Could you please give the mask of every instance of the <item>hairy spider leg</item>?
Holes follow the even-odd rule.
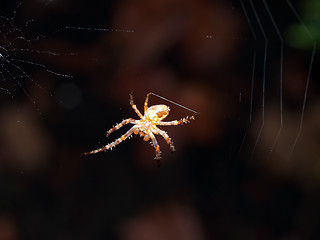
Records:
[[[180,125],[185,124],[190,122],[190,120],[195,120],[195,117],[194,116],[188,117],[188,116],[179,120],[175,120],[167,122],[160,122],[156,124],[158,125],[165,126]]]
[[[96,153],[110,149],[111,149],[119,144],[123,141],[125,140],[133,134],[137,128],[137,126],[134,126],[130,129],[123,135],[121,137],[110,143],[101,148],[85,153],[82,154],[85,155],[94,154]]]
[[[148,107],[149,96],[153,93],[151,92],[147,94],[144,104],[144,115],[147,111]]]
[[[167,132],[164,131],[156,127],[156,128],[158,132],[165,140],[170,147],[172,153],[173,152],[175,151],[175,148],[171,139],[167,133]]]
[[[131,106],[137,114],[141,119],[144,119],[143,115],[142,115],[135,104],[134,105],[133,96],[131,92],[130,94],[130,104]]]
[[[148,135],[151,139],[153,147],[154,146],[156,153],[156,154],[155,158],[154,158],[157,162],[158,167],[160,167],[160,162],[161,156],[160,156],[161,154],[160,147],[153,133],[150,131],[149,133],[148,131]]]
[[[117,130],[123,126],[130,123],[132,124],[136,124],[136,120],[131,118],[129,118],[122,121],[122,122],[116,125],[109,130],[108,130],[106,135],[107,137],[113,132]]]

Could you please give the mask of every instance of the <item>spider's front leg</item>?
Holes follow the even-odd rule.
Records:
[[[188,116],[179,120],[177,120],[166,122],[162,122],[162,121],[156,124],[159,125],[165,126],[180,125],[185,124],[190,122],[190,120],[195,120],[195,116],[188,117]]]
[[[143,119],[144,118],[142,114],[140,112],[135,104],[134,105],[133,96],[131,92],[130,94],[130,104],[131,106],[140,118]]]
[[[148,108],[148,106],[149,96],[153,93],[151,92],[147,94],[144,104],[144,113],[146,113]]]
[[[111,149],[116,146],[123,141],[129,137],[135,132],[138,127],[136,126],[134,126],[130,129],[123,135],[119,138],[112,142],[106,145],[105,146],[95,150],[88,152],[82,154],[84,155],[94,154],[96,153],[110,149]]]
[[[116,125],[109,130],[107,132],[106,136],[108,137],[112,132],[117,130],[123,126],[130,123],[132,124],[136,124],[136,120],[131,118],[129,118],[122,121],[122,122]]]

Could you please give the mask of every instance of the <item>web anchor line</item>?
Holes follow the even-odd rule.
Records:
[[[299,127],[298,133],[293,144],[290,152],[288,158],[288,160],[290,160],[296,145],[299,138],[301,134],[302,130],[304,117],[306,104],[308,90],[311,76],[312,68],[315,56],[317,43],[315,42],[314,42],[312,54],[310,62],[310,66],[309,69],[307,79],[305,90],[303,103],[301,115]]]
[[[262,33],[264,41],[264,48],[263,63],[263,67],[262,86],[262,97],[261,102],[262,100],[261,107],[262,108],[261,113],[262,117],[260,129],[251,154],[251,159],[252,159],[257,146],[259,141],[264,127],[265,121],[265,92],[266,72],[267,59],[268,45],[268,40],[267,36],[265,32],[259,16],[253,3],[252,0],[249,1],[256,19],[258,23],[260,30]]]
[[[271,148],[270,147],[270,152],[273,152],[275,146],[282,131],[283,127],[283,81],[283,63],[284,45],[284,41],[279,29],[273,16],[267,3],[266,4],[266,0],[263,0],[264,5],[269,16],[276,32],[280,40],[280,70],[279,83],[280,111],[280,127],[277,134],[274,142]]]
[[[153,95],[164,100],[169,102],[178,106],[194,113],[197,115],[197,114],[201,114],[200,113],[193,110],[182,105],[168,99],[154,93],[150,93]]]

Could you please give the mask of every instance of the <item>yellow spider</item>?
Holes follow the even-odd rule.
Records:
[[[85,153],[83,153],[84,155],[93,154],[110,149],[110,150],[117,145],[126,139],[130,137],[133,133],[138,134],[142,137],[144,137],[144,141],[148,141],[151,139],[152,144],[154,147],[156,152],[155,161],[156,159],[159,167],[160,163],[160,154],[161,154],[159,145],[155,137],[155,134],[160,134],[166,141],[170,148],[172,152],[175,151],[174,145],[169,136],[166,132],[158,128],[157,125],[162,126],[181,125],[179,124],[189,123],[189,120],[193,120],[196,118],[194,116],[183,118],[179,120],[175,120],[167,122],[161,121],[168,116],[170,109],[168,106],[161,104],[148,107],[148,101],[151,94],[159,96],[153,93],[148,93],[144,105],[144,115],[141,114],[137,107],[134,103],[132,94],[130,94],[130,104],[134,110],[140,118],[140,120],[136,120],[131,118],[126,119],[112,128],[107,132],[107,136],[114,131],[117,130],[123,126],[130,123],[134,125],[123,135],[119,138],[112,142],[98,149]]]

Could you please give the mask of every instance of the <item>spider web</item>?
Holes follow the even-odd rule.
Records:
[[[239,53],[238,60],[234,60],[227,66],[238,72],[245,80],[238,85],[234,85],[232,93],[237,95],[239,109],[237,117],[240,119],[238,127],[241,136],[228,146],[234,150],[230,153],[236,160],[242,156],[253,161],[256,155],[263,152],[268,156],[277,155],[280,149],[281,158],[289,161],[294,156],[302,137],[306,114],[308,115],[309,92],[314,70],[314,64],[317,54],[318,33],[316,29],[316,3],[312,1],[306,2],[302,1],[294,2],[288,0],[270,4],[267,0],[255,1],[238,0],[226,3],[225,8],[236,13],[242,21],[242,33],[234,37],[239,45],[245,50]],[[1,69],[0,73],[1,81],[0,89],[2,96],[12,98],[21,95],[26,96],[32,103],[36,104],[35,96],[30,95],[28,88],[30,84],[47,91],[38,82],[33,75],[35,67],[56,78],[68,79],[72,76],[61,71],[53,70],[45,61],[34,56],[53,57],[55,63],[67,56],[77,56],[79,52],[72,49],[71,53],[61,50],[50,50],[50,40],[47,45],[47,49],[39,48],[37,44],[53,36],[55,41],[60,40],[83,45],[90,43],[102,32],[117,33],[108,39],[109,43],[115,41],[134,45],[139,38],[139,26],[135,26],[124,21],[123,28],[100,28],[97,23],[100,19],[95,22],[90,23],[91,27],[80,22],[75,24],[65,17],[63,24],[59,23],[43,34],[34,34],[32,28],[37,20],[32,16],[22,20],[18,14],[27,4],[20,1],[12,12],[12,16],[4,11],[1,15],[1,29],[2,40],[0,50]],[[295,83],[290,83],[287,74],[291,59],[302,56],[303,69],[298,83],[300,88],[295,99],[290,99],[290,89],[294,87]],[[197,36],[213,42],[228,37],[212,29],[205,28],[202,35]],[[102,50],[101,53],[80,58],[88,62],[84,66],[93,69],[93,65],[103,59]],[[121,93],[121,97],[125,98],[127,92],[136,88],[129,83],[124,85],[114,83],[114,79],[105,84],[111,89],[111,85],[124,87]],[[41,6],[45,9],[55,8],[59,10],[59,2],[53,1],[47,1]],[[153,84],[148,84],[152,91],[159,93],[162,82],[155,80]],[[72,83],[57,91],[58,95],[65,96],[64,92],[73,88],[80,89]],[[296,134],[292,135],[294,131],[293,122],[289,122],[291,113],[299,116],[297,122]],[[92,10],[96,10],[100,3],[91,4],[87,12],[89,17]],[[74,15],[66,14],[69,18],[83,16],[79,7],[79,12]],[[106,18],[109,22],[113,15],[108,13]],[[148,92],[145,88],[137,94]],[[291,101],[296,101],[296,105],[291,107]],[[131,55],[136,54],[128,47]],[[120,70],[118,76],[126,73]],[[132,38],[128,37],[128,33],[132,34]],[[116,67],[121,69],[121,63]],[[95,52],[99,49],[90,49]],[[40,18],[39,22],[46,20]],[[120,45],[112,44],[118,48]],[[112,4],[109,9],[114,9]],[[109,72],[110,76],[115,72]],[[315,6],[312,13],[313,3]],[[47,23],[52,24],[52,20]]]
[[[73,46],[71,51],[67,51],[56,46],[59,45],[59,39],[64,39],[62,44],[67,43],[66,47],[77,39],[77,45],[87,43],[96,37],[95,32],[133,33],[133,30],[92,27],[86,27],[67,25],[67,23],[59,21],[59,17],[56,19],[54,14],[60,14],[59,4],[54,1],[48,1],[38,4],[21,1],[8,1],[8,4],[3,4],[0,17],[1,25],[0,68],[1,83],[0,88],[4,100],[8,97],[12,99],[16,99],[22,96],[27,97],[40,114],[41,110],[37,105],[36,95],[30,94],[30,89],[35,87],[40,89],[51,97],[56,93],[57,102],[62,106],[69,107],[74,105],[70,99],[66,95],[68,90],[78,92],[74,95],[79,95],[79,87],[69,80],[74,78],[69,69],[58,70],[62,66],[61,62],[70,62],[70,68],[74,67],[75,59],[82,57],[78,57],[81,47],[77,49]],[[46,89],[40,82],[45,82],[50,78],[59,80],[54,82],[62,81],[61,88],[53,90]],[[42,81],[34,76],[41,75],[40,71],[48,73]],[[91,63],[96,60],[94,55],[85,60]],[[67,14],[61,18],[67,21],[73,16]],[[51,10],[59,8],[57,12],[50,12]],[[51,14],[49,19],[44,16]],[[30,8],[36,8],[31,11]],[[53,19],[57,21],[52,22]]]
[[[281,1],[260,0],[200,1],[71,1],[49,0],[45,1],[9,1],[1,6],[0,19],[0,138],[0,164],[3,184],[2,203],[8,204],[9,214],[21,219],[22,234],[34,239],[53,239],[75,238],[80,239],[113,239],[116,231],[123,232],[127,221],[130,229],[138,225],[138,231],[123,237],[140,239],[139,233],[161,236],[167,232],[186,232],[169,228],[164,217],[174,209],[168,223],[173,220],[179,229],[186,224],[198,235],[192,239],[202,239],[202,227],[207,228],[208,239],[230,237],[257,238],[264,233],[271,238],[303,238],[319,232],[315,227],[318,198],[309,209],[310,196],[318,195],[319,177],[319,69],[319,0]],[[137,117],[127,101],[132,90],[136,106],[142,112],[146,93],[153,92],[148,105],[167,104],[171,110],[166,122],[197,113],[196,120],[185,126],[163,128],[173,141],[177,151],[172,155],[163,139],[158,136],[163,162],[159,172],[153,160],[155,150],[137,137],[123,142],[111,152],[101,153],[84,158],[80,153],[104,146],[120,136],[126,125],[105,139],[105,132],[123,119]],[[24,113],[17,117],[22,119],[12,127],[13,119],[5,108],[12,107],[12,101],[18,101],[12,108],[21,109],[27,102],[37,109],[34,114]],[[192,214],[179,218],[180,214],[171,203],[173,198],[178,204],[186,199],[186,213],[194,208],[204,218],[199,221]],[[153,216],[161,211],[159,224],[161,230],[159,235],[152,230]],[[133,224],[127,218],[140,213],[141,208],[147,212]],[[162,201],[169,195],[169,210],[162,211]],[[153,197],[160,206],[147,213]],[[298,217],[281,221],[297,212]],[[300,233],[296,233],[296,225],[302,225]],[[56,106],[46,106],[55,100]],[[43,109],[45,118],[39,116]],[[26,197],[26,203],[20,203]]]
[[[45,63],[45,59],[55,58],[63,56],[74,56],[78,54],[74,53],[56,52],[52,50],[45,49],[41,47],[41,40],[47,37],[35,32],[32,26],[36,20],[34,19],[26,19],[18,14],[22,14],[24,7],[23,2],[16,2],[12,1],[7,5],[3,3],[0,18],[0,32],[1,36],[0,57],[1,66],[0,67],[0,90],[2,91],[1,98],[5,102],[7,97],[8,97],[14,100],[26,96],[41,115],[41,110],[37,105],[36,96],[34,96],[30,93],[30,89],[37,88],[44,92],[51,97],[54,95],[40,84],[40,80],[35,77],[35,72],[45,72],[51,77],[59,77],[64,79],[68,78],[72,78],[72,76],[49,67],[49,64]]]
[[[59,7],[59,3],[55,1],[50,1],[43,3],[20,1],[9,1],[1,5],[0,20],[0,92],[1,106],[0,111],[1,119],[0,128],[2,144],[0,154],[2,162],[13,162],[8,165],[19,165],[27,170],[29,164],[31,169],[37,165],[48,160],[49,148],[45,148],[47,141],[43,141],[44,147],[34,143],[41,142],[40,138],[45,136],[46,129],[42,125],[45,118],[49,115],[59,114],[61,110],[70,111],[80,105],[82,98],[82,92],[81,85],[83,81],[81,75],[85,75],[93,69],[93,65],[98,61],[99,56],[90,53],[86,46],[96,40],[99,33],[132,33],[132,30],[111,28],[87,27],[89,23],[84,24],[80,22],[81,27],[72,25],[74,17],[77,13],[82,20],[84,12],[63,13],[63,9]],[[45,117],[39,119],[36,113]],[[90,26],[98,26],[97,23]]]
[[[250,95],[249,125],[251,129],[255,125],[254,130],[251,134],[253,140],[250,159],[253,159],[259,145],[260,155],[268,156],[268,159],[273,158],[282,159],[284,164],[288,164],[291,158],[294,158],[296,148],[299,148],[299,144],[303,130],[307,106],[308,106],[310,82],[312,78],[314,70],[314,64],[317,48],[317,40],[310,31],[314,26],[316,18],[309,15],[306,11],[312,5],[312,1],[293,3],[289,0],[273,5],[267,1],[263,0],[259,2],[241,0],[240,3],[243,15],[246,20],[254,45],[260,47],[255,47],[251,50],[252,54],[252,73]],[[294,82],[284,85],[284,81],[289,81],[286,76],[288,72],[287,68],[288,66],[287,62],[293,56],[299,56],[300,54],[304,56],[303,66],[304,70],[299,81],[300,103],[294,106],[295,115],[299,113],[300,117],[295,117],[296,121],[296,129],[292,124],[292,118],[286,115],[290,104],[290,98],[285,94],[289,91],[283,88],[294,86]],[[243,145],[246,141],[248,131],[245,131],[239,152],[241,152]],[[292,19],[289,23],[285,24],[282,15]],[[253,124],[254,120],[261,123]],[[278,124],[275,124],[275,119],[278,119]],[[282,9],[281,13],[276,9]],[[276,149],[280,145],[282,149]],[[298,154],[300,161],[302,156]],[[303,139],[308,142],[310,139]],[[258,63],[261,67],[256,67]],[[258,95],[253,92],[258,91]],[[268,117],[267,114],[274,115]],[[278,112],[276,109],[278,103]],[[270,135],[264,137],[261,135]],[[279,150],[274,153],[275,149]],[[302,50],[306,51],[302,54]]]

